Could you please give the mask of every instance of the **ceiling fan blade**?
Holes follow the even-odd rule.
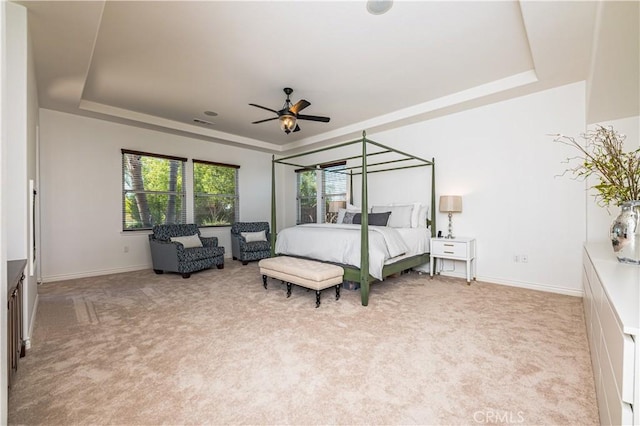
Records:
[[[252,122],[252,124],[257,124],[261,123],[278,119],[278,117],[272,117],[274,118],[270,118],[257,121]]]
[[[315,116],[307,115],[303,115],[297,114],[297,119],[313,121],[324,122],[329,122],[330,118],[329,117]]]
[[[294,130],[293,131],[293,132],[297,132],[301,130],[299,126],[296,124],[296,126]]]
[[[278,111],[272,109],[259,105],[251,103],[248,105],[260,108],[274,113],[278,114]]]
[[[311,105],[310,102],[307,101],[303,99],[301,99],[294,105],[289,109],[292,113],[297,114],[302,110]]]

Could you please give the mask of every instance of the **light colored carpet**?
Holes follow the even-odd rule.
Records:
[[[287,300],[285,286],[270,278],[268,290],[263,289],[256,262],[247,266],[228,260],[224,270],[213,269],[194,274],[187,281],[175,274],[156,275],[150,270],[42,285],[32,348],[21,361],[9,401],[9,424],[473,424],[598,424],[598,417],[581,300],[577,298],[477,282],[468,287],[462,279],[407,274],[372,285],[369,307],[361,307],[359,292],[344,290],[338,302],[332,289],[323,292],[321,307],[315,309],[315,293],[296,286]]]

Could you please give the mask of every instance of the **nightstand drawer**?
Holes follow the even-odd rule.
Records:
[[[450,256],[454,257],[467,258],[467,242],[450,241],[432,240],[431,252],[433,256],[441,255],[449,257]]]

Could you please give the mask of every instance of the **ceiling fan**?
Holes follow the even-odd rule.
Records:
[[[251,103],[249,105],[256,107],[275,113],[276,117],[266,119],[253,122],[251,124],[256,124],[279,119],[281,128],[286,134],[299,131],[300,128],[296,120],[305,120],[323,122],[329,122],[331,118],[327,117],[298,114],[298,113],[312,104],[304,99],[299,100],[296,104],[292,104],[289,97],[294,90],[290,88],[283,88],[284,91],[287,97],[282,109],[278,110],[271,109],[263,106]]]

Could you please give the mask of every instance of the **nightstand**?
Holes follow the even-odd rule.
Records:
[[[431,238],[430,243],[430,276],[433,277],[435,268],[436,258],[441,259],[460,260],[466,262],[466,276],[468,284],[470,284],[471,279],[476,280],[476,242],[475,238],[456,237],[451,239],[443,238]]]

